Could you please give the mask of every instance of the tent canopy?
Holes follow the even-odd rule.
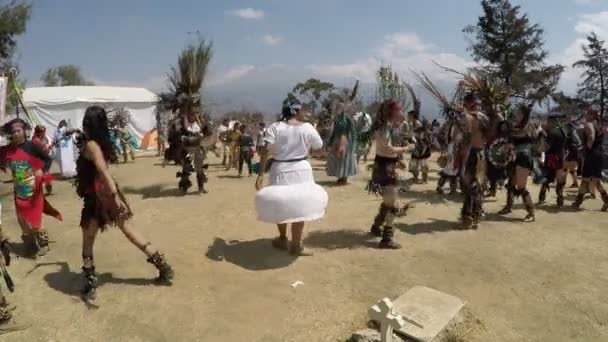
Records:
[[[26,105],[37,106],[61,105],[78,102],[93,104],[114,103],[152,103],[156,102],[157,98],[155,94],[144,88],[113,87],[99,86],[67,86],[65,87],[35,87],[26,89],[23,96]]]
[[[97,104],[108,109],[126,108],[131,114],[131,121],[129,125],[130,130],[139,142],[148,133],[156,127],[155,113],[156,95],[148,90],[143,88],[114,87],[100,86],[67,86],[65,87],[37,87],[27,88],[24,92],[23,97],[26,108],[36,122],[46,127],[48,132],[51,136],[62,119],[66,120],[70,127],[80,128],[86,107]]]

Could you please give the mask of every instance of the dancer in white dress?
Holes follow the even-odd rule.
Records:
[[[287,250],[294,256],[311,255],[303,250],[301,240],[305,222],[321,219],[324,215],[328,200],[328,195],[322,187],[315,183],[311,166],[307,159],[310,149],[318,150],[322,148],[323,143],[319,134],[311,124],[303,122],[304,116],[296,106],[283,108],[283,117],[281,121],[273,124],[267,129],[264,138],[265,146],[260,152],[261,157],[260,170],[256,184],[257,193],[255,201],[258,219],[264,222],[277,224],[280,236],[273,240],[272,244],[275,248]],[[267,165],[270,161],[270,186],[263,188],[264,176]],[[291,224],[292,232],[292,241],[290,246],[287,237],[287,224]]]
[[[55,144],[57,147],[56,154],[56,158],[59,165],[61,174],[65,178],[71,178],[76,176],[76,152],[74,146],[73,134],[79,130],[68,128],[68,123],[64,120],[60,120],[54,139]]]

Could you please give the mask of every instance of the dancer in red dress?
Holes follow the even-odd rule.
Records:
[[[13,177],[15,204],[18,221],[22,230],[22,238],[27,250],[28,254],[41,256],[46,254],[49,249],[48,243],[49,239],[47,231],[42,226],[42,213],[49,215],[61,220],[61,214],[46,201],[43,191],[43,185],[51,181],[52,177],[47,173],[52,163],[52,158],[37,145],[26,139],[26,131],[30,129],[29,124],[20,119],[13,119],[2,127],[2,133],[10,136],[11,142],[6,151],[3,162],[11,171]]]

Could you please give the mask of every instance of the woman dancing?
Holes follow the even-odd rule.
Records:
[[[255,200],[257,214],[260,221],[276,224],[279,232],[279,237],[273,240],[272,245],[276,248],[286,250],[293,256],[303,256],[310,255],[302,246],[302,235],[305,222],[321,219],[324,215],[328,200],[328,196],[324,189],[315,183],[311,166],[307,159],[310,149],[319,150],[324,146],[320,135],[311,124],[304,122],[305,117],[298,106],[283,107],[282,120],[270,126],[264,136],[265,146],[260,152],[261,159],[259,173],[256,183],[257,194]],[[269,155],[272,155],[270,170],[270,186],[263,188],[264,177]],[[287,237],[287,224],[291,224],[292,240],[290,246]]]
[[[527,188],[527,181],[534,167],[534,161],[532,153],[532,147],[535,140],[535,132],[528,124],[529,118],[531,111],[531,106],[527,106],[522,104],[514,114],[514,120],[510,140],[514,146],[515,152],[515,160],[514,164],[508,172],[509,176],[509,181],[507,187],[507,201],[506,205],[499,213],[499,215],[505,215],[512,212],[515,197],[521,196],[523,200],[527,213],[524,222],[531,222],[535,221],[534,205],[530,194]]]
[[[402,161],[404,154],[412,149],[408,147],[397,147],[398,135],[397,129],[402,121],[402,107],[397,101],[385,101],[381,106],[371,130],[376,143],[376,155],[373,167],[372,178],[367,186],[370,193],[382,195],[383,201],[371,227],[371,234],[382,239],[379,244],[379,249],[398,249],[402,247],[393,240],[394,233],[393,222],[396,217],[404,216],[410,205],[402,206],[399,202],[399,192],[397,168],[406,168]]]
[[[172,268],[166,261],[164,255],[157,250],[136,230],[129,225],[129,221],[133,214],[124,197],[110,173],[108,167],[108,163],[117,163],[117,157],[113,142],[111,141],[106,111],[102,107],[92,106],[86,110],[83,120],[83,133],[78,144],[82,151],[77,161],[77,171],[76,186],[78,195],[83,199],[84,205],[81,215],[81,225],[83,236],[82,254],[85,283],[83,294],[87,299],[95,299],[97,284],[93,254],[93,249],[96,237],[99,230],[103,231],[110,226],[117,226],[133,244],[141,250],[148,257],[147,261],[155,266],[159,270],[158,282],[170,283],[174,276]]]

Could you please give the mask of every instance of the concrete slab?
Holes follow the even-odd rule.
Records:
[[[427,342],[432,342],[448,325],[459,313],[466,303],[458,298],[424,286],[415,286],[393,302],[393,309],[395,314],[401,315],[405,322],[404,326],[397,331],[418,341]]]

